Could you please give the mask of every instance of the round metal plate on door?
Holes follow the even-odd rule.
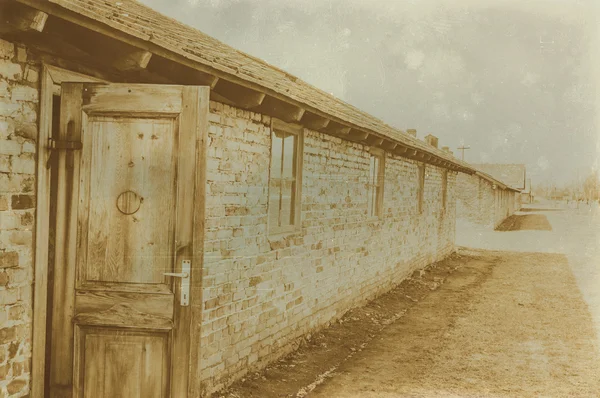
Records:
[[[120,194],[117,199],[116,203],[118,210],[122,213],[126,215],[130,215],[136,213],[139,209],[143,201],[143,197],[133,191],[129,190]]]

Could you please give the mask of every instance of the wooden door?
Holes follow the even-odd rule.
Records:
[[[201,260],[194,255],[200,244],[195,225],[202,226],[203,204],[204,148],[209,88],[203,87],[163,86],[134,84],[62,83],[59,145],[72,148],[58,150],[58,172],[55,268],[53,286],[49,389],[51,397],[187,397],[189,372],[191,303],[197,298],[184,294],[185,283],[193,283]],[[163,275],[167,273],[182,273],[182,264],[191,266],[188,277]]]

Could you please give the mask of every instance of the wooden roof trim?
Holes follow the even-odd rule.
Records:
[[[180,52],[171,50],[166,47],[169,43],[154,39],[148,35],[144,35],[134,30],[128,30],[108,19],[100,21],[50,2],[38,0],[18,0],[16,1],[75,24],[80,25],[106,36],[189,67],[214,76],[216,85],[222,79],[261,93],[266,94],[261,104],[252,110],[258,112],[262,111],[289,122],[300,122],[307,111],[320,117],[350,128],[349,132],[356,131],[361,131],[367,134],[365,139],[371,136],[380,144],[385,140],[389,140],[412,149],[415,155],[423,152],[428,153],[430,157],[442,157],[450,164],[454,165],[457,170],[471,174],[475,172],[469,165],[457,159],[452,158],[447,154],[439,154],[435,152],[442,152],[434,148],[428,148],[418,140],[404,133],[357,109],[356,113],[371,118],[381,124],[385,131],[381,132],[376,132],[364,126],[359,126],[336,115],[330,114],[259,84],[236,75],[237,71],[233,70],[227,72],[189,58]],[[352,106],[332,96],[331,102],[342,104],[353,110]],[[256,58],[245,54],[249,57],[273,69],[280,70]],[[297,79],[286,73],[287,77]],[[263,104],[268,100],[269,104]]]
[[[478,170],[474,173],[478,176],[496,185],[502,189],[506,189],[518,192],[522,192],[519,189],[509,186],[500,181],[488,174],[484,172]]]

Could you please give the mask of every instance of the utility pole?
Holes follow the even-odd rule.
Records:
[[[466,146],[463,144],[462,146],[457,148],[459,151],[460,149],[462,153],[461,157],[464,162],[464,152],[466,149],[470,149],[470,146]]]

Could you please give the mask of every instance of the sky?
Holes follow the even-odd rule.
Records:
[[[459,145],[467,145],[465,160],[472,163],[525,163],[533,185],[552,183],[563,185],[584,178],[600,165],[600,0],[213,0],[141,0],[147,5],[243,51],[281,68],[400,129],[415,128],[420,138],[430,133],[439,137],[440,146],[448,146],[460,157]]]

